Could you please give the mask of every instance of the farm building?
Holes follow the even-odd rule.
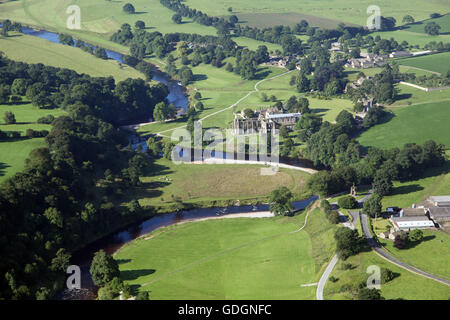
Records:
[[[407,51],[397,51],[395,52],[394,52],[389,55],[391,59],[392,58],[396,58],[409,57],[414,55],[411,52]]]
[[[434,222],[424,215],[420,216],[411,216],[397,217],[393,217],[390,219],[394,226],[394,227],[397,231],[400,230],[420,229],[425,228],[432,228],[435,226]]]
[[[449,207],[450,205],[450,196],[431,196],[428,198],[428,202],[431,202],[434,206],[441,207]]]

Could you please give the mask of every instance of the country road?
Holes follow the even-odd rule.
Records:
[[[368,218],[366,214],[361,214],[362,230],[365,237],[368,241],[374,251],[383,258],[396,265],[416,274],[420,275],[439,282],[450,286],[450,281],[436,276],[423,271],[407,264],[397,259],[391,255],[381,248],[378,244],[373,238],[370,231],[369,227]]]
[[[323,291],[325,287],[327,281],[331,273],[336,265],[338,261],[338,256],[335,254],[319,280],[316,292],[316,300],[323,300]],[[350,213],[352,217],[352,222],[347,221],[346,216],[342,212],[338,211],[340,218],[343,222],[342,221],[343,226],[347,227],[353,230],[356,226],[358,220],[358,216],[351,212]],[[374,190],[370,190],[362,199],[358,200],[359,201],[361,208],[364,203],[372,194]],[[333,201],[332,205],[336,205],[338,203]]]

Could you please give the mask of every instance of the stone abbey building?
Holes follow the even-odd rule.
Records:
[[[273,107],[256,111],[252,117],[247,117],[243,111],[237,114],[234,114],[233,129],[233,133],[236,135],[243,135],[257,133],[267,133],[271,132],[273,133],[281,128],[281,126],[285,126],[291,131],[298,121],[302,113],[285,113],[285,109]]]

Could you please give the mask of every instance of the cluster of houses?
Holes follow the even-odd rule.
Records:
[[[349,59],[345,65],[344,66],[348,68],[361,69],[372,68],[377,67],[381,67],[387,64],[388,63],[387,58],[388,60],[388,55],[380,55],[368,53],[362,53],[360,54],[361,58],[355,58]]]
[[[379,237],[394,240],[396,235],[397,235],[403,231],[408,231],[413,229],[440,228],[450,228],[450,196],[431,196],[417,207],[414,205],[410,208],[405,208],[390,217],[390,220],[394,228],[392,231],[379,234]],[[396,210],[393,208],[388,208],[388,212]]]
[[[291,131],[301,116],[301,113],[286,113],[284,109],[274,106],[269,108],[256,111],[254,113],[251,117],[247,117],[243,110],[239,113],[234,114],[233,129],[233,134],[238,135],[244,135],[258,133],[274,133],[282,127],[280,126],[284,126]]]

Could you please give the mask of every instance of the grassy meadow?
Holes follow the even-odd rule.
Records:
[[[126,245],[113,256],[119,263],[121,278],[131,285],[143,285],[138,289],[148,291],[152,299],[314,299],[316,287],[303,287],[299,285],[316,282],[323,263],[329,260],[334,250],[332,238],[334,227],[327,222],[322,212],[317,209],[309,213],[307,229],[292,234],[304,224],[305,213],[294,217],[252,218],[221,219],[186,223],[156,230],[148,237],[143,237]]]
[[[277,174],[269,176],[260,174],[262,166],[254,165],[242,165],[226,164],[218,165],[176,164],[166,159],[157,159],[150,170],[155,173],[148,177],[140,177],[143,185],[134,196],[140,199],[141,205],[151,205],[163,208],[175,205],[177,200],[190,204],[211,203],[217,201],[246,201],[255,202],[259,200],[266,200],[273,189],[282,186],[288,187],[299,200],[307,196],[307,192],[305,184],[309,174],[295,170],[280,169]]]
[[[79,73],[85,73],[95,77],[106,77],[113,76],[117,82],[130,78],[145,78],[143,74],[132,68],[124,64],[120,64],[116,61],[111,59],[107,60],[100,59],[78,48],[68,46],[54,43],[47,40],[27,35],[18,34],[7,38],[0,38],[0,51],[4,52],[8,58],[18,61],[22,61],[28,63],[42,63],[46,65],[74,70]]]

